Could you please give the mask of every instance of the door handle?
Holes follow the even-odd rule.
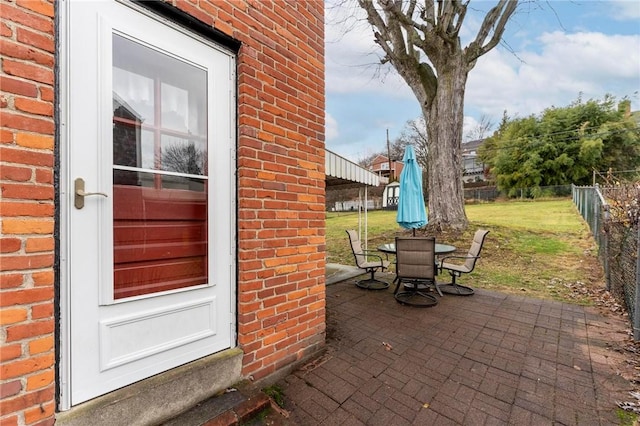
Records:
[[[81,178],[76,178],[74,182],[75,189],[74,194],[74,204],[77,209],[82,209],[84,206],[84,198],[87,196],[100,196],[107,197],[108,195],[102,192],[85,192],[85,181]]]

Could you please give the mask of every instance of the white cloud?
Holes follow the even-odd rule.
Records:
[[[638,99],[633,95],[640,87],[640,36],[624,36],[585,32],[572,34],[555,32],[542,34],[537,40],[541,45],[536,52],[517,52],[523,62],[518,61],[511,53],[495,50],[480,59],[475,69],[471,71],[466,94],[466,106],[490,115],[495,119],[500,117],[505,109],[512,115],[525,116],[538,113],[551,106],[566,106],[582,93],[583,99],[595,98],[602,99],[606,93],[617,97],[630,96],[636,110]]]
[[[355,93],[370,92],[384,93],[402,98],[413,96],[406,84],[395,71],[390,64],[381,65],[380,60],[383,55],[382,49],[375,44],[373,32],[365,17],[363,10],[354,2],[347,1],[339,2],[337,7],[325,7],[325,48],[326,86],[328,92],[337,93]]]
[[[463,127],[463,140],[471,140],[471,136],[470,135],[473,130],[478,127],[479,121],[477,120],[471,116],[464,116]]]
[[[325,141],[330,141],[334,139],[339,136],[338,124],[334,117],[326,111],[325,116]]]
[[[640,2],[633,0],[621,0],[617,1],[610,1],[610,7],[608,8],[610,17],[616,20],[623,21],[632,20],[636,20],[640,19]]]

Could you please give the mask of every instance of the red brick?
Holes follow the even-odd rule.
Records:
[[[44,0],[17,0],[16,3],[19,6],[27,9],[42,15],[52,18],[54,15],[54,10],[52,2]],[[38,28],[37,26],[33,28]]]
[[[16,61],[5,58],[2,63],[2,68],[6,74],[7,74],[51,85],[54,83],[54,79],[53,70],[44,67]]]
[[[16,136],[16,144],[19,146],[28,148],[52,150],[54,147],[54,138],[51,136],[39,135],[27,133],[18,133]]]
[[[53,320],[44,321],[40,321],[6,327],[6,342],[12,342],[45,335],[53,332],[54,328],[54,324]]]
[[[0,352],[0,362],[4,362],[15,359],[19,358],[22,354],[22,345],[18,344],[8,345],[3,343],[2,349]]]
[[[32,168],[20,167],[7,165],[3,165],[0,168],[0,180],[7,180],[11,181],[20,182],[29,181],[33,174]]]
[[[41,100],[46,101],[54,101],[54,93],[52,89],[52,88],[44,86],[39,87],[40,95]]]
[[[40,217],[53,217],[54,211],[54,207],[52,203],[36,202],[30,202],[8,201],[2,200],[4,201],[0,201],[0,211],[2,212],[2,216],[7,217],[19,216]]]
[[[36,288],[21,290],[17,290],[9,292],[3,292],[2,297],[0,300],[0,306],[6,307],[7,306],[22,305],[53,300],[53,287],[44,287],[40,288]]]
[[[11,271],[31,269],[38,269],[53,266],[53,254],[47,254],[45,255],[28,255],[2,256],[1,261],[0,270],[5,271]]]
[[[2,122],[4,127],[20,130],[26,130],[32,132],[47,134],[53,135],[55,129],[53,121],[44,119],[31,117],[0,111],[0,122]]]
[[[25,45],[32,46],[51,53],[55,52],[55,44],[52,36],[41,33],[35,32],[25,28],[17,28],[17,41]]]
[[[3,40],[0,44],[0,54],[5,56],[27,61],[35,62],[37,64],[52,67],[54,64],[54,55],[35,50],[27,46],[7,40]]]
[[[53,182],[53,171],[49,169],[36,169],[36,182],[39,183],[45,183],[52,184]]]
[[[0,274],[0,289],[5,289],[14,288],[18,287],[22,285],[24,281],[24,276],[21,274]]]
[[[52,234],[54,224],[52,219],[18,219],[8,218],[3,220],[2,225],[2,232],[6,234],[14,234],[18,235],[23,234]]]
[[[22,111],[28,113],[46,116],[53,116],[53,106],[50,102],[45,102],[24,98],[16,98],[14,103],[16,110]]]
[[[24,322],[27,318],[29,314],[26,308],[20,308],[4,309],[0,309],[0,324],[5,326],[19,323]]]
[[[53,271],[49,270],[49,271],[36,272],[32,273],[33,282],[35,286],[39,286],[54,285],[54,275]]]
[[[36,97],[38,93],[37,86],[33,83],[20,80],[11,77],[5,76],[0,76],[0,90],[5,92],[12,93],[25,96]]]
[[[17,238],[0,238],[0,253],[9,253],[16,252],[20,250],[22,246],[22,240]]]
[[[54,247],[54,241],[53,237],[45,237],[43,238],[28,238],[26,244],[25,248],[25,252],[29,253],[36,252],[53,251]]]
[[[37,166],[53,166],[54,157],[52,153],[47,153],[4,147],[0,147],[0,157],[6,162],[25,164]],[[21,134],[18,134],[16,139],[20,139]],[[26,139],[30,140],[33,138],[28,138]]]
[[[52,384],[54,379],[54,373],[53,369],[49,369],[29,376],[27,379],[27,390],[31,390],[38,389],[48,386]]]
[[[0,400],[11,396],[17,395],[22,389],[22,385],[20,381],[16,380],[9,382],[0,384]]]
[[[10,38],[13,36],[13,32],[11,28],[7,25],[4,23],[0,23],[0,36]]]
[[[34,305],[31,309],[32,313],[31,318],[35,320],[38,319],[42,319],[49,318],[53,317],[54,312],[53,311],[53,303],[43,303],[45,304]],[[30,342],[30,344],[34,342]]]
[[[54,194],[53,186],[49,185],[18,184],[17,184],[7,183],[0,185],[0,190],[4,199],[22,199],[45,200],[53,200]]]
[[[0,143],[5,144],[9,144],[13,143],[14,139],[14,133],[8,130],[2,129],[0,129]]]

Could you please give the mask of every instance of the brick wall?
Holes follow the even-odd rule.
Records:
[[[243,42],[238,57],[239,144],[238,149],[238,325],[239,343],[245,353],[243,374],[259,379],[317,349],[324,341],[325,320],[324,149],[324,5],[322,0],[275,2],[251,0],[235,2],[200,2],[197,11],[192,3],[178,2],[179,7]]]
[[[54,411],[55,373],[53,298],[54,294],[54,192],[53,179],[55,126],[53,118],[54,50],[54,8],[51,2],[18,0],[0,3],[0,55],[2,59],[0,70],[0,321],[2,328],[0,335],[0,424],[52,424]]]
[[[260,0],[240,0],[232,2],[193,0],[173,2],[177,7],[242,42],[238,58],[238,318],[239,345],[245,350],[244,373],[258,379],[316,350],[324,342],[325,318],[324,268],[325,264],[324,207],[324,40],[323,0],[275,2]],[[0,71],[0,311],[0,425],[27,424],[52,424],[55,409],[54,296],[54,86],[54,2],[45,0],[1,0],[0,5],[0,53],[2,60]]]

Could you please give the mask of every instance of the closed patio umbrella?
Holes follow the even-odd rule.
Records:
[[[403,159],[404,165],[400,177],[400,183],[397,216],[397,223],[402,227],[408,229],[412,229],[415,237],[415,229],[425,226],[428,222],[425,206],[422,187],[422,171],[416,160],[415,153],[412,145],[407,145],[405,151]]]

